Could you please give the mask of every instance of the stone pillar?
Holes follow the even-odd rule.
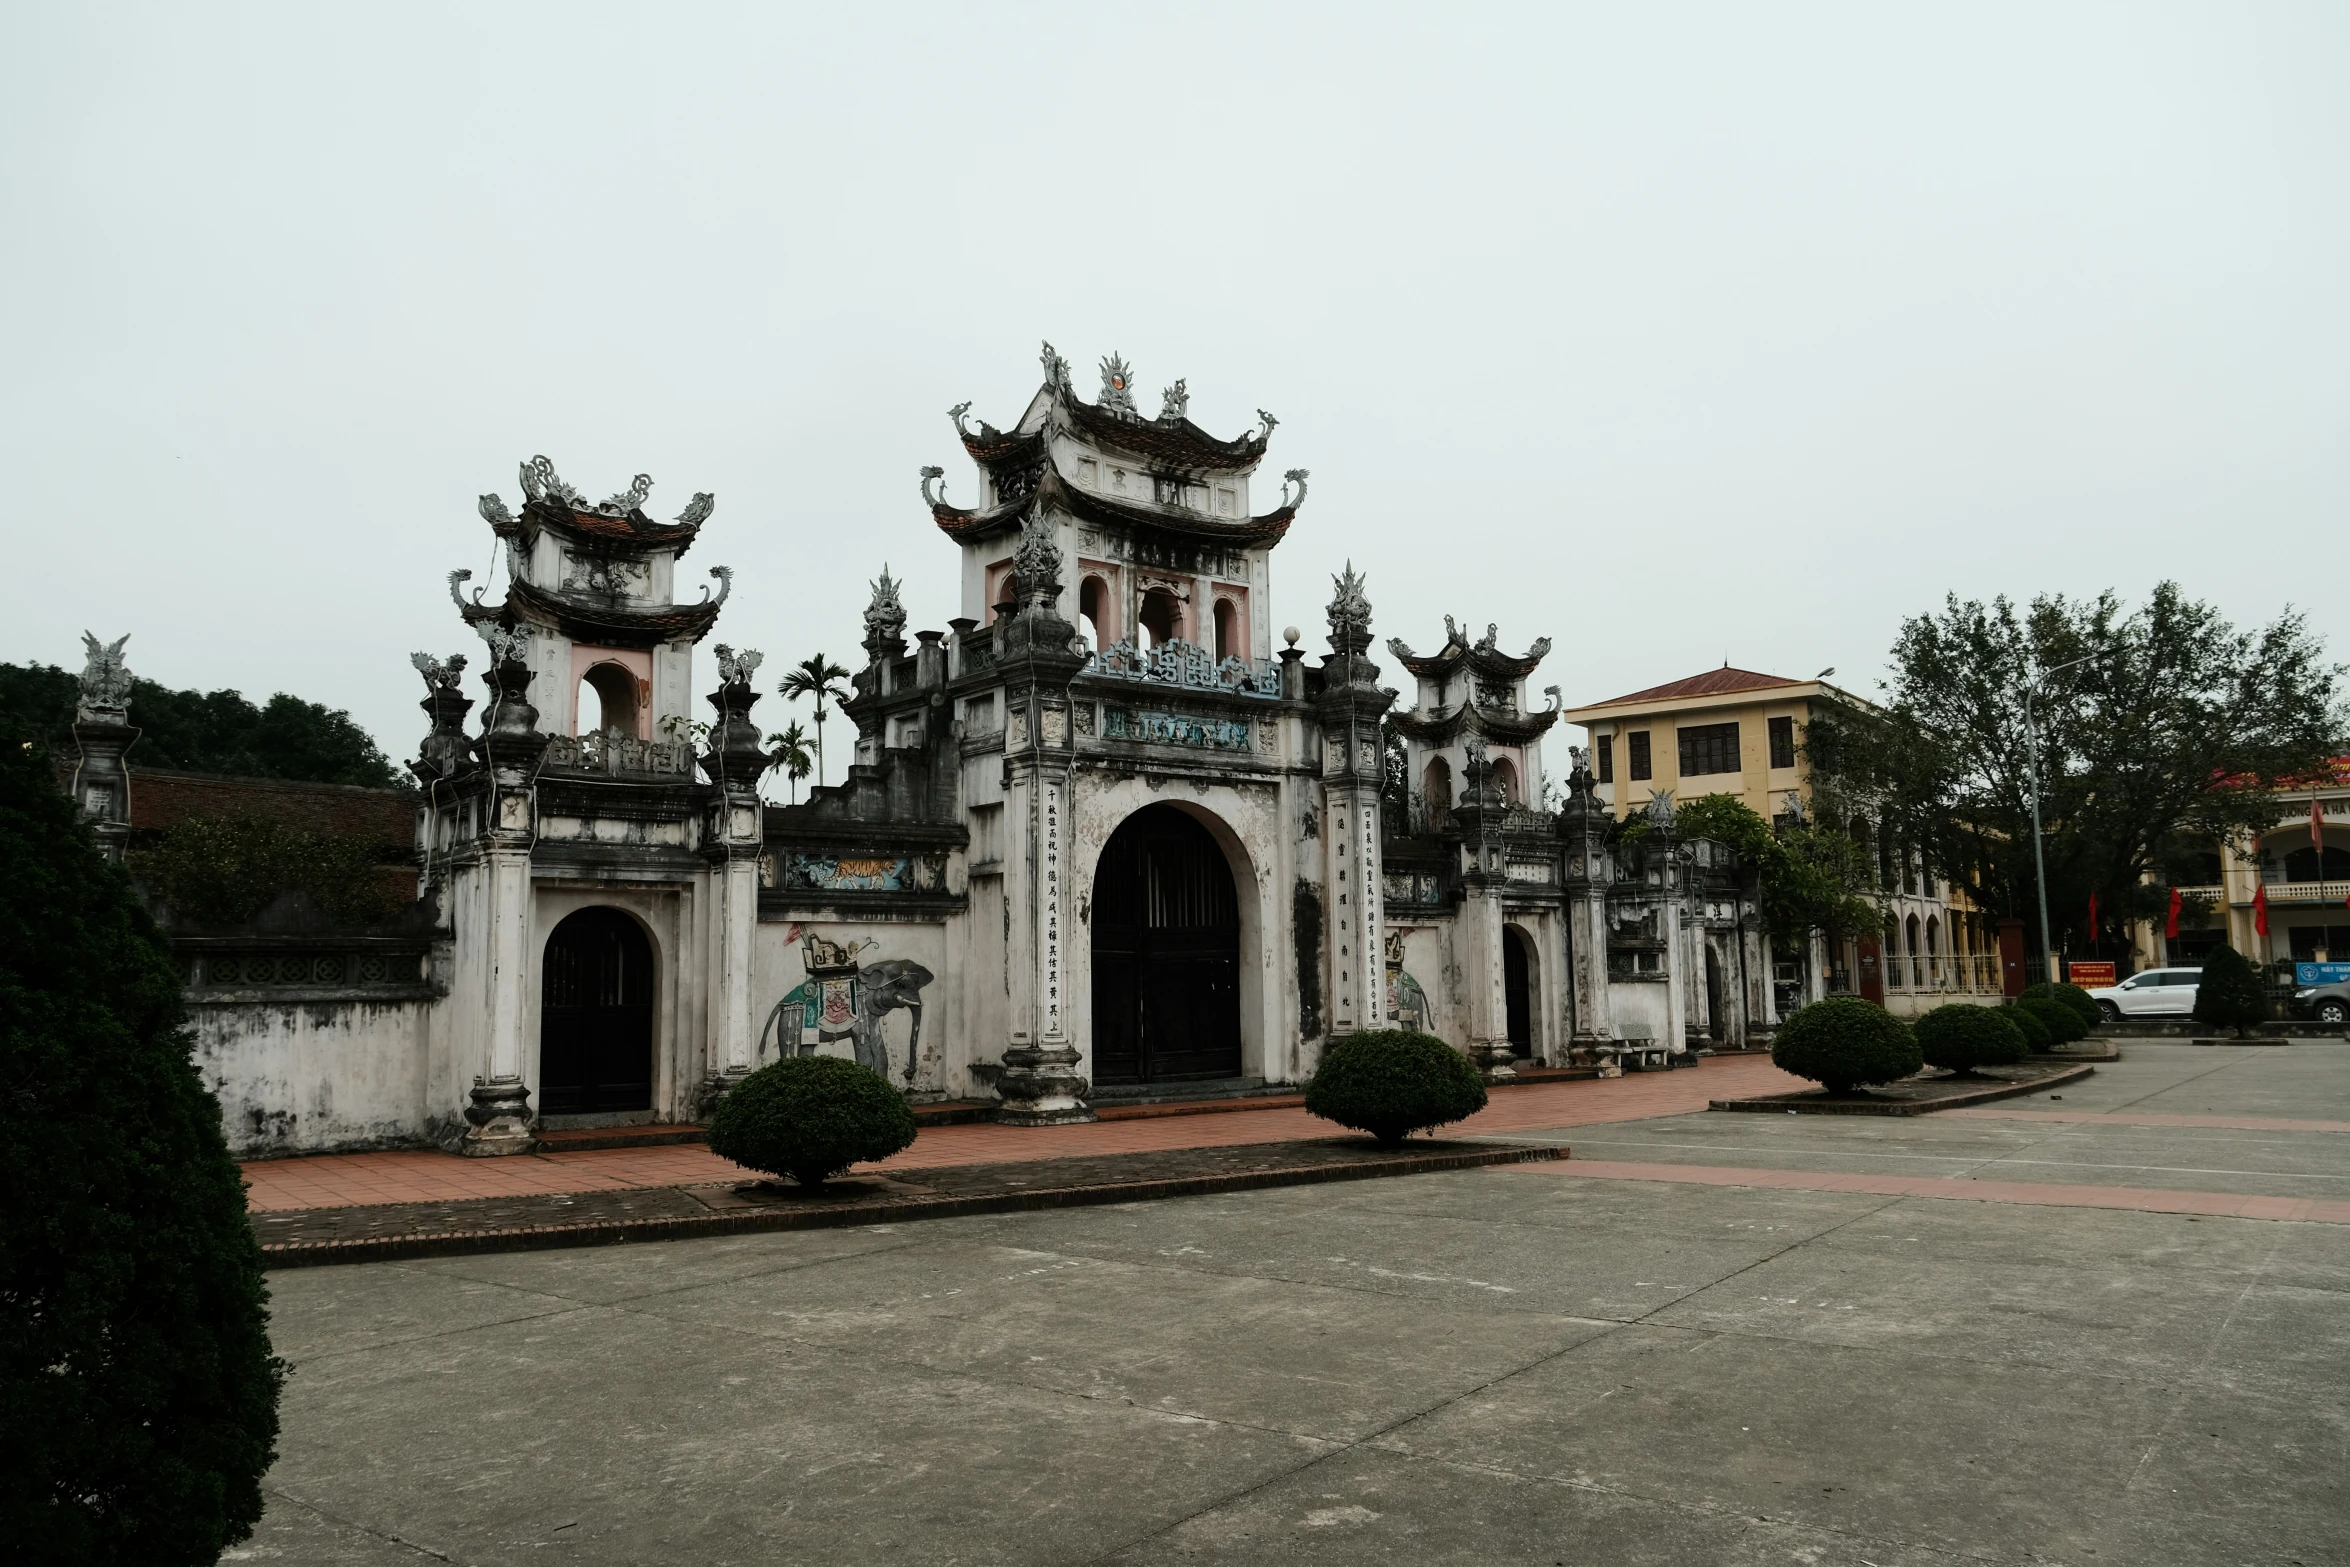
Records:
[[[762,655],[746,650],[741,656],[719,643],[720,689],[707,698],[717,714],[708,749],[699,762],[717,792],[704,823],[704,852],[713,869],[712,980],[714,989],[704,1102],[707,1109],[754,1069],[752,964],[758,917],[758,859],[763,846],[763,821],[757,783],[766,766],[761,733],[749,713],[760,698],[752,680]]]
[[[106,645],[84,632],[86,664],[80,676],[76,719],[72,729],[78,751],[70,788],[80,817],[90,823],[100,851],[111,861],[120,862],[131,831],[130,780],[125,757],[141,733],[128,723],[127,704],[133,679],[122,659],[128,635]]]
[[[1323,660],[1323,688],[1314,709],[1322,741],[1323,886],[1325,902],[1323,961],[1329,999],[1327,1029],[1332,1038],[1385,1025],[1383,881],[1379,801],[1383,762],[1380,723],[1397,694],[1377,686],[1377,667],[1368,660],[1371,607],[1350,562],[1328,609],[1332,653]]]
[[[1507,805],[1492,782],[1492,767],[1479,740],[1468,742],[1461,796],[1451,815],[1462,842],[1461,882],[1465,896],[1456,920],[1456,958],[1460,966],[1469,1027],[1467,1045],[1472,1058],[1493,1081],[1515,1079],[1514,1058],[1507,1032],[1501,889],[1506,880],[1505,847],[1488,829],[1497,825]]]
[[[1568,798],[1557,827],[1564,841],[1563,871],[1570,1012],[1569,1048],[1588,1050],[1613,1042],[1615,1027],[1609,997],[1607,896],[1616,876],[1611,840],[1614,824],[1611,813],[1596,799],[1594,782],[1581,748],[1576,748],[1568,783]]]
[[[1076,629],[1057,613],[1061,554],[1046,520],[1037,515],[1024,523],[1014,568],[1019,581],[1019,609],[999,624],[998,666],[1006,682],[1004,821],[1023,841],[1020,852],[1006,854],[1004,888],[1010,916],[1006,950],[1011,1029],[996,1087],[1001,1103],[996,1119],[1009,1124],[1042,1125],[1092,1121],[1091,1084],[1083,1074],[1070,1027],[1075,1006],[1065,961],[1075,917],[1067,879],[1070,839],[1070,772],[1073,740],[1068,685],[1085,657],[1071,649]]]
[[[488,1074],[476,1078],[464,1116],[469,1125],[459,1150],[474,1157],[530,1152],[535,1140],[525,1069],[530,1043],[525,1034],[530,988],[535,977],[531,852],[535,837],[535,776],[549,738],[535,731],[537,712],[527,698],[532,679],[526,634],[485,624],[481,629],[493,648],[493,665],[482,678],[493,694],[478,749],[486,768],[481,870],[485,883],[482,905],[488,928],[477,937],[488,948]]]

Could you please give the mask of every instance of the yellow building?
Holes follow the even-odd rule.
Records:
[[[1779,820],[1811,793],[1802,737],[1815,703],[1831,702],[1864,709],[1870,704],[1819,679],[1801,680],[1725,667],[1563,712],[1564,719],[1587,729],[1597,794],[1620,820],[1665,790],[1680,804],[1705,795],[1734,794],[1765,820]],[[1835,991],[1854,991],[1908,1016],[1949,1000],[1995,1002],[2004,988],[1994,924],[1903,845],[1878,841],[1880,895],[1887,922],[1884,938],[1845,942],[1836,953],[1816,938],[1808,962],[1793,954],[1775,954],[1782,1007]],[[1867,824],[1856,823],[1857,834],[1868,839]]]
[[[1563,718],[1588,730],[1598,793],[1620,819],[1647,803],[1653,790],[1670,791],[1678,801],[1708,794],[1735,794],[1766,820],[1785,813],[1789,796],[1808,796],[1808,781],[1801,762],[1800,735],[1813,702],[1832,693],[1834,700],[1857,701],[1818,680],[1802,681],[1725,667],[1563,713]]]

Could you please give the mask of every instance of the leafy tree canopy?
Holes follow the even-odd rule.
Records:
[[[2168,894],[2144,879],[2202,883],[2211,850],[2239,830],[2272,826],[2277,812],[2268,790],[2315,773],[2338,748],[2343,724],[2322,642],[2292,610],[2260,630],[2240,633],[2215,610],[2166,582],[2133,611],[2111,591],[2086,601],[2046,595],[2022,610],[2003,597],[1988,604],[1949,597],[1942,611],[1905,621],[1892,651],[1893,672],[1881,710],[1842,706],[1814,710],[1805,741],[1815,786],[1840,810],[1870,816],[1986,909],[2037,924],[2028,762],[2037,761],[2051,914],[2060,935],[2086,936],[2090,894],[2110,920],[2160,915]],[[2033,707],[2037,747],[2028,747],[2022,695],[2039,672],[2049,671]]]
[[[347,712],[280,693],[258,708],[237,691],[173,691],[144,679],[134,681],[129,706],[130,722],[142,731],[132,757],[134,765],[232,775],[394,788],[401,781],[387,757]],[[56,666],[0,664],[0,731],[40,743],[54,754],[71,757],[78,686],[76,676]]]
[[[1863,849],[1841,830],[1809,821],[1776,828],[1733,795],[1716,794],[1697,797],[1676,809],[1676,830],[1686,837],[1701,837],[1725,844],[1759,872],[1764,920],[1780,950],[1798,950],[1812,928],[1828,931],[1833,939],[1876,932],[1882,919],[1872,895],[1873,868]]]
[[[241,1178],[223,1139],[220,1105],[199,1077],[172,959],[117,868],[105,864],[38,752],[0,745],[0,1014],[0,1189],[9,1194],[0,1207],[0,1534],[19,1561],[155,1567],[216,1562],[224,1547],[248,1536],[263,1510],[259,1479],[272,1460],[283,1366],[270,1352],[260,1251],[250,1228]]]

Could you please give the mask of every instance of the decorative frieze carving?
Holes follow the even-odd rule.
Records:
[[[1250,721],[1146,711],[1131,711],[1113,707],[1106,709],[1105,738],[1114,741],[1183,746],[1202,749],[1247,751],[1250,747]]]
[[[1219,662],[1205,649],[1182,639],[1171,639],[1145,652],[1126,639],[1099,650],[1089,659],[1083,673],[1104,678],[1145,681],[1182,688],[1271,699],[1280,696],[1279,665],[1269,660],[1258,666],[1236,656]]]
[[[784,889],[832,892],[891,892],[936,893],[945,886],[945,857],[944,853],[893,855],[833,856],[811,852],[789,851],[782,857],[781,878]]]

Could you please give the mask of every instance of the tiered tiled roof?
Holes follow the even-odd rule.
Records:
[[[1294,503],[1254,517],[1232,521],[1219,520],[1188,509],[1138,501],[1113,500],[1067,482],[1049,465],[1032,493],[984,510],[953,507],[937,501],[933,505],[934,519],[942,531],[957,539],[977,539],[1015,529],[1036,503],[1057,506],[1082,520],[1130,528],[1142,534],[1237,546],[1276,543],[1286,534],[1297,513]]]

